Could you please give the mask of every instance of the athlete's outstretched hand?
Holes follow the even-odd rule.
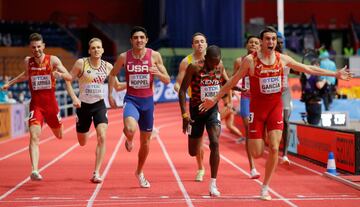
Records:
[[[158,70],[157,66],[152,66],[149,68],[149,72],[155,76],[157,76],[161,75],[161,73],[159,69]]]
[[[10,85],[9,86],[6,82],[1,88],[0,86],[0,90],[9,90],[7,89],[11,86]]]
[[[206,111],[213,107],[216,103],[216,101],[212,98],[205,98],[205,99],[199,106],[199,110],[203,112],[204,111]]]
[[[53,75],[56,79],[61,79],[62,77],[62,73],[58,72],[59,71],[55,71],[54,70]]]
[[[353,76],[352,72],[351,74],[348,68],[347,67],[346,65],[345,67],[343,67],[340,71],[339,69],[336,73],[336,78],[344,80],[350,80]]]
[[[191,123],[195,122],[189,117],[185,117],[184,119],[183,117],[183,128],[182,126],[183,130],[183,131],[184,134],[188,133],[186,134],[191,134]]]
[[[116,103],[114,99],[110,94],[108,97],[109,103],[111,107],[112,108],[116,108],[117,107]]]
[[[73,101],[73,106],[76,108],[81,108],[81,101],[76,97]]]

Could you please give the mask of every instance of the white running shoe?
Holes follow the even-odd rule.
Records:
[[[263,187],[261,191],[260,198],[261,200],[268,201],[272,200],[272,198],[268,191],[268,189],[266,189]]]
[[[217,186],[213,184],[210,184],[209,189],[209,195],[215,197],[219,197],[221,194],[218,190]]]
[[[136,173],[136,176],[138,179],[140,187],[145,188],[150,188],[150,184],[146,178],[145,179],[144,175],[142,171],[138,176]]]
[[[199,170],[198,169],[195,179],[195,181],[199,182],[203,181],[203,177],[205,173],[205,170],[203,169]]]
[[[41,181],[43,179],[41,175],[40,175],[38,171],[33,171],[30,176],[31,180],[34,181]]]
[[[285,164],[290,165],[291,163],[287,156],[283,156],[281,162],[281,164]]]
[[[92,178],[89,180],[93,183],[101,183],[102,181],[102,179],[99,174],[94,172]]]
[[[252,179],[256,179],[260,178],[260,174],[254,167],[250,172],[250,178]]]
[[[131,152],[133,148],[133,141],[126,140],[125,143],[125,147],[128,152]]]

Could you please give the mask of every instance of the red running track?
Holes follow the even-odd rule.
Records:
[[[217,183],[222,195],[218,198],[208,197],[209,165],[209,148],[205,152],[206,174],[203,183],[193,181],[196,171],[195,159],[189,156],[187,152],[187,137],[182,133],[180,111],[177,103],[156,104],[155,117],[155,132],[152,140],[150,153],[144,169],[144,173],[151,183],[151,189],[144,189],[140,188],[134,175],[137,160],[138,142],[138,133],[136,136],[135,149],[129,153],[124,149],[124,137],[122,133],[122,109],[109,110],[109,124],[107,140],[107,151],[101,172],[104,178],[104,183],[95,185],[89,181],[94,166],[96,141],[94,129],[92,128],[92,137],[86,146],[80,147],[77,143],[74,117],[64,119],[65,133],[63,140],[57,140],[52,134],[48,127],[44,127],[40,144],[40,170],[45,180],[39,182],[29,181],[30,163],[28,152],[28,135],[0,142],[0,206],[54,206],[65,207],[88,206],[158,206],[162,207],[169,206],[220,206],[224,207],[243,206],[312,206],[316,207],[343,206],[359,206],[360,192],[357,190],[323,176],[324,168],[317,166],[295,157],[289,156],[294,163],[290,166],[279,165],[271,184],[272,201],[259,201],[259,194],[262,177],[258,180],[252,180],[248,178],[248,163],[243,143],[236,144],[234,135],[230,134],[226,129],[221,130],[220,147],[221,158]],[[266,154],[263,158],[256,160],[257,169],[264,175]]]

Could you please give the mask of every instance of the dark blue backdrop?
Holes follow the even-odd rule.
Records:
[[[242,8],[242,0],[166,0],[166,19],[168,26],[168,34],[170,38],[170,44],[174,47],[189,47],[191,44],[191,38],[193,33],[198,32],[202,32],[207,36],[209,44],[215,44],[222,47],[242,47],[242,34],[243,21]]]

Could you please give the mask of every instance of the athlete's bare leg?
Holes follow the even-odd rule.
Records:
[[[198,168],[198,170],[202,170],[206,169],[204,167],[203,159],[204,155],[203,142],[203,137],[199,138],[200,142],[197,146],[198,148],[197,152],[199,152],[196,155],[196,160]]]
[[[131,151],[133,147],[133,143],[132,142],[134,138],[135,133],[138,127],[138,123],[137,122],[133,117],[129,116],[129,117],[124,118],[124,127],[123,131],[127,139],[125,143],[126,148],[129,152]]]
[[[62,125],[58,128],[51,128],[51,129],[53,133],[56,137],[56,138],[61,139],[63,138],[63,124],[60,124]]]
[[[248,118],[246,117],[242,117],[243,122],[245,129],[246,136],[245,145],[247,155],[249,163],[250,169],[250,178],[255,179],[259,178],[260,177],[260,173],[258,173],[256,169],[254,160],[249,150],[249,138],[248,127],[249,123],[248,122]]]
[[[231,133],[235,134],[239,138],[243,137],[243,135],[239,129],[234,125],[234,114],[232,113],[231,112],[229,116],[225,118],[226,127],[228,128]]]
[[[286,109],[284,109],[283,116],[283,123],[284,125],[283,134],[282,136],[284,145],[283,148],[283,156],[287,156],[288,152],[288,148],[290,135],[290,126],[289,122],[290,114],[290,110]]]
[[[95,169],[94,173],[99,173],[104,157],[106,150],[106,134],[108,125],[105,123],[101,123],[96,126],[97,135],[97,141],[96,154]]]
[[[220,196],[220,192],[218,190],[216,183],[216,181],[218,170],[220,159],[219,146],[219,142],[218,140],[220,135],[221,127],[220,125],[214,125],[214,124],[210,126],[206,126],[206,130],[207,130],[209,136],[209,140],[210,144],[209,143],[210,153],[210,159],[211,177],[209,187],[209,194],[212,196]]]
[[[150,145],[150,139],[152,132],[150,132],[140,131],[140,148],[138,154],[138,163],[137,167],[136,172],[137,175],[141,173],[146,160],[149,153]]]
[[[269,153],[268,158],[266,164],[264,182],[263,180],[263,185],[268,185],[275,170],[278,163],[278,157],[279,147],[282,135],[282,130],[273,130],[268,132],[269,140]]]
[[[29,153],[30,155],[31,163],[32,167],[32,171],[38,171],[39,155],[40,157],[39,147],[39,143],[41,131],[41,126],[39,125],[31,125],[29,129],[30,133]]]

